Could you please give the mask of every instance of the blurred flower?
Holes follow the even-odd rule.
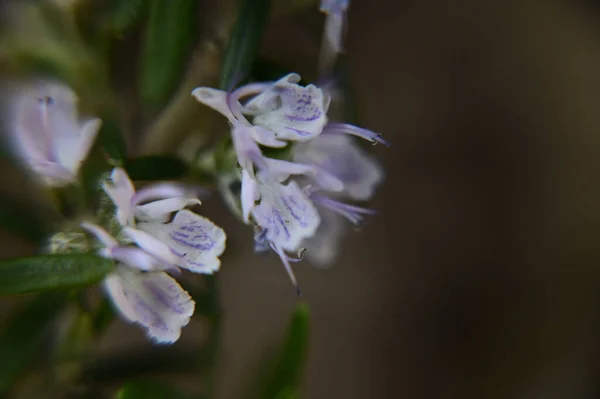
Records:
[[[182,289],[174,279],[161,270],[166,266],[162,260],[155,257],[139,248],[128,246],[122,246],[101,227],[90,223],[83,223],[82,227],[96,237],[104,245],[99,254],[117,261],[117,267],[115,271],[107,276],[104,281],[104,287],[119,312],[127,321],[139,324],[144,327],[151,338],[160,343],[173,343],[179,339],[181,332],[181,328],[188,324],[196,306],[188,293]]]
[[[17,153],[27,164],[34,171],[48,184],[52,186],[59,186],[75,182],[80,165],[86,157],[95,139],[101,124],[100,119],[90,119],[79,122],[77,115],[77,98],[74,92],[64,85],[52,83],[44,83],[39,85],[22,89],[17,95],[7,118],[10,122],[8,129],[10,135],[9,139],[14,145]]]
[[[189,191],[179,184],[171,183],[159,183],[147,186],[136,192],[133,184],[124,170],[116,167],[111,174],[111,179],[104,184],[104,190],[116,205],[116,217],[123,228],[124,234],[148,253],[163,262],[187,269],[196,273],[211,274],[220,268],[219,256],[224,252],[226,237],[225,232],[209,220],[184,208],[190,205],[200,204],[199,200],[190,196]],[[177,212],[171,221],[170,218],[173,212]]]
[[[350,0],[321,0],[320,6],[320,10],[327,15],[324,29],[320,63],[322,72],[328,75],[339,53],[343,52],[343,39],[346,27],[346,15]]]

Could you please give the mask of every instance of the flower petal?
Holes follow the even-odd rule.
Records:
[[[120,262],[130,267],[145,271],[150,271],[163,270],[168,267],[168,266],[142,249],[133,247],[116,247],[114,248],[108,248],[104,253],[104,255]]]
[[[249,109],[263,111],[252,120],[255,125],[263,127],[274,132],[276,138],[281,140],[304,141],[310,140],[320,134],[327,121],[325,109],[325,98],[322,90],[313,85],[303,87],[294,82],[296,75],[292,74],[285,77],[274,84],[272,89],[267,90],[253,99],[245,106]]]
[[[259,198],[258,187],[256,181],[252,178],[246,170],[242,170],[241,191],[241,196],[242,214],[244,222],[247,223],[249,222],[249,217],[250,213],[256,202]]]
[[[197,205],[202,204],[200,200],[196,198],[173,197],[148,203],[143,205],[138,205],[135,209],[135,215],[136,219],[142,222],[155,222],[166,223],[169,219],[170,214],[191,205]]]
[[[267,178],[260,172],[258,178],[258,186],[261,197],[260,203],[254,206],[252,214],[256,223],[266,230],[266,238],[282,250],[291,251],[297,250],[301,242],[314,234],[319,224],[320,220],[317,210],[302,190],[298,187],[297,183],[292,181],[285,186],[276,181]]]
[[[126,307],[127,311],[133,310],[133,314],[127,314],[127,316],[133,316],[130,320],[140,324],[146,329],[149,336],[158,343],[173,343],[179,339],[181,332],[181,328],[187,325],[196,305],[189,294],[181,288],[175,280],[163,272],[142,273],[138,272],[122,271],[120,275],[124,296],[130,306]]]
[[[80,131],[77,146],[77,148],[72,155],[72,163],[70,169],[74,174],[76,174],[81,164],[87,156],[96,138],[102,124],[101,120],[96,118],[85,121],[82,125]]]
[[[227,92],[208,87],[198,87],[192,91],[192,95],[201,103],[211,108],[225,116],[230,122],[235,123],[238,121],[230,110],[227,100]]]
[[[138,230],[130,227],[124,227],[123,232],[129,237],[141,248],[150,254],[167,263],[175,265],[178,263],[178,259],[171,251],[169,247],[153,234],[143,230],[140,226],[148,224],[146,223],[141,223]],[[157,223],[158,226],[166,226],[168,225]]]
[[[134,221],[133,216],[134,218],[132,201],[135,194],[135,189],[132,182],[126,172],[121,168],[114,168],[111,174],[111,181],[108,181],[103,184],[103,188],[106,194],[111,198],[117,209],[117,218],[123,226],[132,225]]]
[[[294,161],[315,166],[333,176],[343,183],[344,193],[352,199],[363,201],[371,198],[377,185],[383,180],[384,175],[381,166],[368,154],[354,142],[350,136],[336,134],[322,135],[308,143],[304,143],[294,146],[293,157]]]
[[[104,280],[103,284],[106,291],[115,306],[120,313],[127,321],[132,322],[137,321],[137,317],[133,307],[126,296],[122,279],[118,272],[116,272],[108,275]]]
[[[81,223],[81,227],[93,235],[105,246],[109,248],[113,248],[119,245],[117,241],[105,230],[101,227],[95,224],[88,222]]]
[[[178,183],[154,183],[146,186],[138,190],[133,197],[131,201],[133,206],[136,207],[140,204],[147,202],[177,197],[192,198],[196,198],[199,190],[192,186],[188,186]]]
[[[315,166],[282,160],[266,158],[264,160],[270,173],[274,174],[279,181],[284,181],[291,175],[303,175],[311,177],[314,182],[318,184],[321,188],[329,191],[338,192],[344,190],[344,183],[335,176],[320,168]]]
[[[226,235],[222,229],[209,220],[188,210],[180,210],[175,216],[172,222],[166,224],[152,223],[140,223],[138,227],[165,243],[177,259],[173,264],[196,273],[211,274],[219,269],[220,261],[218,257],[222,254],[225,248]]]

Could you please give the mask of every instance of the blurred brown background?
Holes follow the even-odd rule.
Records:
[[[322,271],[301,263],[296,269],[312,311],[312,341],[303,397],[312,398],[583,398],[598,398],[600,287],[600,179],[600,4],[590,1],[477,0],[435,1],[403,0],[394,1],[356,0],[351,3],[347,41],[350,75],[356,88],[362,125],[383,133],[392,143],[392,148],[375,147],[387,170],[387,179],[373,204],[381,212],[358,233],[349,234],[342,256],[332,270]],[[235,382],[250,373],[267,344],[281,335],[296,299],[276,258],[258,265],[245,231],[229,218],[221,221],[229,230],[230,244],[245,246],[246,252],[229,252],[222,274],[226,332],[220,370],[220,393],[223,398],[235,397]],[[302,30],[282,20],[269,28],[264,48],[295,60],[317,55]],[[294,42],[281,33],[287,30],[298,37]]]
[[[600,4],[594,1],[492,0],[352,0],[347,45],[350,75],[358,97],[361,125],[383,133],[393,146],[373,149],[387,169],[387,179],[372,205],[380,211],[360,232],[349,234],[339,261],[329,270],[318,270],[303,262],[295,268],[312,312],[311,345],[302,398],[336,398],[510,398],[529,399],[598,398],[600,369],[600,247]],[[280,340],[297,299],[275,255],[265,260],[252,253],[251,231],[239,224],[216,198],[205,203],[203,211],[228,231],[228,250],[220,273],[224,314],[223,338],[217,389],[220,398],[239,398],[240,383],[250,378],[268,350]],[[319,44],[305,26],[292,17],[272,22],[262,51],[313,68]],[[133,326],[118,325],[139,339],[142,333]]]

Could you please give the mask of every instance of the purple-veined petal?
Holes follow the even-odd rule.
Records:
[[[247,223],[249,222],[249,216],[251,211],[254,206],[256,201],[259,199],[258,186],[256,182],[249,174],[246,170],[242,170],[241,191],[241,196],[242,214],[244,222]]]
[[[129,237],[141,248],[153,256],[169,264],[176,265],[178,261],[177,257],[172,253],[169,247],[154,235],[147,232],[140,228],[136,229],[129,227],[125,227],[123,230],[125,234]],[[166,226],[166,225],[158,223],[159,226]],[[138,227],[144,224],[142,222]]]
[[[157,272],[143,273],[121,269],[118,270],[121,285],[123,289],[123,295],[120,299],[129,303],[122,307],[127,310],[126,318],[144,327],[151,338],[159,343],[173,343],[179,339],[181,332],[181,328],[187,325],[196,305],[187,292],[183,290],[175,280],[163,272]]]
[[[257,224],[266,230],[266,239],[283,250],[292,251],[297,250],[302,240],[313,235],[318,227],[320,220],[317,210],[307,196],[294,181],[284,185],[259,173],[258,178],[258,189],[261,197],[260,202],[253,207],[252,216]]]
[[[117,219],[123,226],[128,225],[132,225],[134,221],[133,206],[132,200],[135,194],[135,189],[132,182],[126,172],[121,168],[114,168],[111,174],[110,181],[106,181],[103,185],[103,188],[106,194],[111,198],[117,209]]]
[[[171,252],[176,258],[175,265],[189,270],[196,273],[211,274],[219,269],[220,265],[219,257],[225,249],[226,235],[222,229],[209,220],[188,210],[178,211],[172,222],[166,224],[152,223],[140,223],[139,228],[154,236],[167,246]]]
[[[313,85],[301,86],[296,83],[301,79],[297,74],[290,74],[280,80],[245,104],[245,108],[249,110],[254,114],[253,124],[273,131],[276,138],[280,140],[303,141],[309,140],[320,134],[327,121],[325,109],[325,100],[322,90]]]
[[[135,209],[135,218],[141,222],[159,222],[164,223],[168,221],[171,214],[188,206],[195,205],[200,205],[201,201],[199,199],[195,198],[173,197],[147,203],[143,205],[138,205]]]
[[[81,227],[93,235],[105,246],[109,248],[113,248],[119,245],[117,241],[105,230],[101,227],[95,224],[88,222],[81,223]]]

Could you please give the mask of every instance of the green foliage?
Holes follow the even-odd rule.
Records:
[[[126,161],[125,168],[128,174],[132,180],[172,180],[179,179],[187,175],[190,167],[183,161],[176,157],[165,155],[150,155]]]
[[[115,35],[121,35],[134,25],[142,13],[143,6],[147,2],[143,0],[113,0],[112,3],[109,16],[109,28]]]
[[[108,162],[110,164],[114,166],[121,165],[126,157],[127,151],[127,146],[125,140],[124,134],[120,126],[114,118],[106,117],[102,121],[102,125],[98,134],[97,140],[102,150],[104,157]]]
[[[223,66],[220,77],[219,88],[223,90],[227,90],[239,80],[245,77],[249,73],[260,46],[260,44],[268,19],[271,0],[242,0],[242,4],[226,50]]]
[[[142,104],[147,110],[155,110],[161,107],[166,103],[177,87],[183,73],[191,46],[194,41],[196,10],[197,0],[151,0],[148,20],[142,44],[142,51],[139,75],[139,93]]]
[[[43,294],[12,315],[5,325],[4,329],[0,333],[0,366],[0,397],[5,397],[15,379],[40,350],[52,327],[53,321],[65,302],[65,297],[57,294]]]
[[[186,399],[187,397],[168,384],[156,381],[137,381],[128,383],[118,392],[117,399]]]
[[[94,284],[102,279],[105,275],[115,269],[114,261],[94,255],[84,254],[57,254],[55,255],[43,255],[16,259],[0,262],[0,295],[9,294],[20,294],[51,290],[68,289]]]
[[[282,345],[278,356],[271,370],[266,379],[258,397],[263,399],[282,398],[296,398],[302,372],[309,344],[310,325],[308,305],[300,303],[297,307],[292,317],[290,324],[288,328],[287,335]]]

